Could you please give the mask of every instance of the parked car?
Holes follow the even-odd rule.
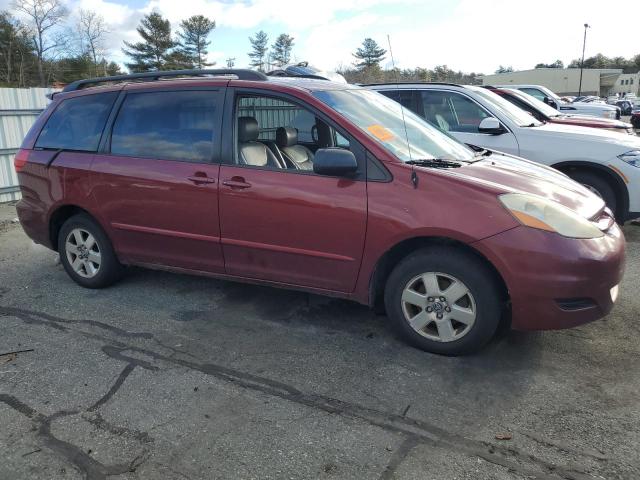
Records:
[[[111,285],[123,274],[123,265],[137,265],[302,290],[350,299],[378,308],[383,306],[396,329],[414,346],[441,354],[463,354],[478,349],[492,337],[503,320],[518,329],[559,329],[584,323],[607,315],[616,300],[624,262],[624,237],[601,198],[557,171],[503,154],[473,151],[382,95],[359,87],[322,80],[270,77],[251,70],[197,70],[173,72],[154,72],[74,82],[65,88],[33,125],[14,161],[23,196],[17,206],[22,228],[35,241],[59,252],[65,271],[78,284],[92,289]]]
[[[619,100],[615,102],[615,105],[620,108],[621,112],[621,114],[626,116],[631,114],[632,110],[633,110],[634,106],[633,102],[629,100]]]
[[[499,88],[488,86],[484,87],[507,100],[516,106],[530,113],[538,120],[544,123],[548,122],[568,125],[572,125],[604,129],[618,133],[636,135],[632,125],[628,123],[618,120],[582,115],[569,115],[561,113],[557,110],[529,95],[515,88]]]
[[[399,101],[405,106],[462,142],[494,151],[504,152],[515,155],[556,168],[591,189],[603,198],[615,214],[619,222],[640,216],[640,137],[613,133],[607,130],[551,123],[543,123],[498,95],[480,86],[464,86],[452,84],[416,84],[381,84],[368,87]]]
[[[347,83],[346,79],[340,74],[334,71],[328,71],[312,66],[308,62],[304,61],[286,65],[280,68],[271,71],[266,74],[269,76],[281,76],[294,77],[309,78],[324,79],[340,83]]]
[[[528,94],[558,110],[562,113],[594,116],[615,119],[620,119],[621,113],[618,107],[601,103],[587,103],[579,102],[575,100],[570,103],[563,102],[558,96],[546,87],[538,85],[496,85],[496,87],[503,88],[516,88]]]
[[[640,129],[640,108],[637,108],[632,111],[630,121],[634,128],[639,129]]]

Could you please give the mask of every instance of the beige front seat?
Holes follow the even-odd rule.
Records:
[[[297,129],[290,127],[279,127],[276,131],[276,142],[284,157],[294,165],[296,169],[307,170],[313,170],[313,161],[314,155],[307,147],[298,144],[298,134]]]
[[[282,168],[274,154],[269,150],[265,144],[257,141],[259,136],[259,126],[257,120],[252,117],[238,117],[238,163],[241,164],[255,166],[266,166],[274,168]]]

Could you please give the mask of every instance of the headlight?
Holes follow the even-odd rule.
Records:
[[[640,150],[633,150],[628,152],[627,152],[618,156],[618,158],[631,165],[635,167],[639,167],[640,169]]]
[[[563,236],[573,238],[596,238],[605,235],[595,225],[572,210],[556,202],[538,196],[525,194],[504,194],[499,197],[500,201],[521,224],[533,228],[557,233]]]

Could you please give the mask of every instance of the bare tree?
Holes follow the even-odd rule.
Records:
[[[81,9],[77,27],[80,44],[82,53],[90,56],[94,66],[96,76],[106,75],[106,62],[101,61],[105,54],[105,44],[106,36],[110,33],[106,25],[102,16],[93,11]],[[99,72],[101,65],[103,71]]]
[[[58,48],[64,43],[64,38],[55,35],[55,27],[63,21],[67,14],[67,10],[60,0],[16,0],[14,4],[14,9],[28,17],[32,27],[32,39],[37,59],[39,81],[41,86],[46,86],[44,67],[45,58],[51,50]]]

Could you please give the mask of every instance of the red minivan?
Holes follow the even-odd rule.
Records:
[[[556,170],[495,152],[471,150],[379,93],[344,84],[309,78],[271,78],[250,70],[211,70],[148,73],[75,82],[55,97],[28,134],[14,162],[23,194],[17,210],[25,232],[35,241],[57,251],[70,278],[86,288],[106,287],[120,278],[128,264],[296,289],[350,299],[386,312],[398,331],[412,344],[427,351],[452,355],[473,352],[490,340],[501,324],[524,330],[567,328],[601,318],[612,309],[623,273],[625,241],[603,200]]]

